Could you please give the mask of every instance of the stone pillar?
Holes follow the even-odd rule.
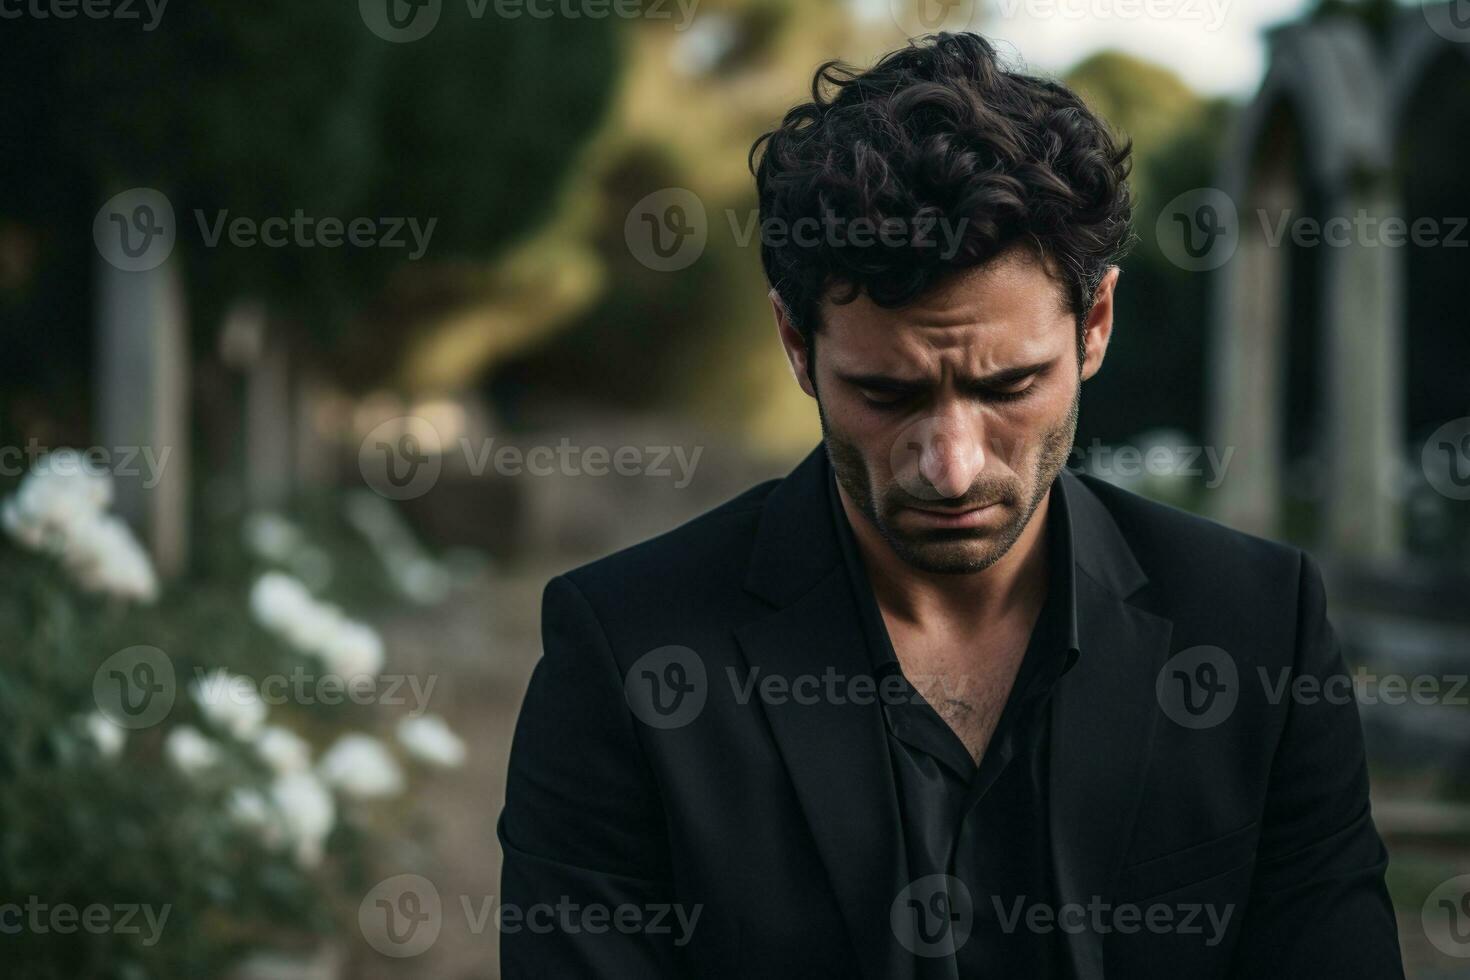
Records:
[[[294,469],[296,486],[301,489],[318,489],[333,485],[338,480],[342,434],[333,423],[340,422],[342,398],[336,390],[320,376],[308,371],[299,371],[296,378],[294,404]]]
[[[1377,561],[1398,558],[1402,545],[1401,507],[1395,495],[1404,453],[1403,339],[1402,326],[1401,269],[1396,250],[1384,245],[1379,234],[1385,217],[1402,213],[1388,193],[1372,185],[1342,193],[1327,213],[1352,220],[1361,211],[1376,221],[1360,232],[1355,228],[1346,247],[1325,246],[1323,310],[1328,409],[1327,455],[1330,475],[1326,520],[1327,541],[1333,553],[1352,560]]]
[[[1272,215],[1289,206],[1290,193],[1283,184],[1272,184],[1250,198],[1254,206],[1240,210],[1240,237],[1236,255],[1221,269],[1211,356],[1210,440],[1218,453],[1233,452],[1230,472],[1215,493],[1212,516],[1230,526],[1266,537],[1277,534],[1282,491],[1280,421],[1283,408],[1283,317],[1286,304],[1285,258],[1282,248],[1271,246],[1256,216],[1261,208]]]
[[[258,357],[248,370],[245,400],[246,454],[245,488],[247,506],[253,509],[278,509],[286,504],[292,488],[293,424],[289,358],[285,347],[266,328],[265,338]]]
[[[97,264],[96,429],[100,445],[110,453],[116,489],[115,511],[132,525],[151,554],[160,577],[180,572],[187,559],[190,466],[189,359],[188,326],[182,287],[175,263],[166,262],[146,271],[123,271],[104,259]]]

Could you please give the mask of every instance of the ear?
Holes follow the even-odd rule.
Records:
[[[1121,271],[1117,266],[1111,266],[1095,291],[1092,307],[1083,328],[1083,338],[1085,349],[1080,380],[1087,380],[1094,376],[1101,368],[1111,336],[1114,318],[1114,294]]]
[[[812,366],[809,358],[810,352],[804,337],[792,322],[784,304],[776,290],[772,288],[768,294],[781,343],[796,381],[807,395],[815,398],[816,394],[811,379]]]

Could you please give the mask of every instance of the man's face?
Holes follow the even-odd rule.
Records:
[[[986,265],[954,276],[906,308],[888,311],[862,296],[847,305],[824,303],[816,344],[815,387],[826,445],[840,488],[902,560],[927,572],[962,573],[984,570],[1004,555],[1024,530],[1070,454],[1077,422],[1081,380],[1094,373],[1111,326],[1111,290],[1117,272],[1110,272],[1087,323],[1089,352],[1079,366],[1077,320],[1065,305],[1062,287],[1025,250],[1014,250]]]

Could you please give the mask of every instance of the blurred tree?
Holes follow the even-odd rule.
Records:
[[[170,197],[179,227],[176,259],[185,269],[196,330],[210,342],[225,306],[237,296],[257,296],[304,328],[311,342],[336,351],[347,344],[365,376],[383,373],[401,347],[347,332],[355,315],[391,278],[439,263],[487,261],[544,220],[576,149],[600,121],[619,67],[615,32],[604,20],[497,19],[494,8],[444,3],[438,25],[421,40],[395,45],[367,28],[355,3],[310,4],[262,0],[246,5],[170,4],[152,31],[133,21],[81,17],[7,20],[0,46],[0,90],[8,117],[0,211],[39,245],[38,271],[27,284],[7,290],[0,275],[0,306],[9,338],[21,339],[38,322],[65,323],[69,349],[86,348],[86,291],[76,283],[93,258],[89,218],[112,193],[134,186],[154,186]],[[292,218],[298,211],[308,218],[436,220],[423,262],[405,265],[407,248],[210,246],[203,231],[224,219]],[[51,342],[34,345],[22,369],[38,369],[55,349]]]
[[[1085,59],[1064,77],[1121,134],[1134,140],[1135,248],[1125,260],[1115,306],[1116,327],[1104,369],[1085,386],[1077,444],[1085,448],[1094,438],[1106,444],[1128,441],[1145,429],[1170,428],[1201,438],[1205,411],[1205,360],[1209,302],[1209,275],[1181,270],[1161,253],[1154,230],[1162,209],[1178,195],[1199,187],[1212,186],[1231,109],[1224,100],[1204,100],[1168,70],[1121,53],[1104,52]]]
[[[555,333],[496,365],[486,384],[505,416],[520,419],[567,409],[572,391],[583,402],[631,412],[668,411],[741,441],[756,452],[787,457],[806,451],[820,437],[816,412],[791,379],[772,327],[754,223],[756,200],[746,157],[752,142],[809,91],[814,66],[839,55],[859,64],[903,42],[887,17],[865,26],[842,4],[795,4],[778,0],[712,0],[686,30],[653,20],[637,22],[629,32],[628,71],[606,133],[593,145],[582,180],[590,212],[585,239],[606,267],[606,288],[595,302]],[[655,271],[636,258],[625,236],[625,219],[641,198],[668,188],[686,188],[698,197],[705,211],[706,244],[694,263],[676,271]]]
[[[1309,16],[1313,19],[1345,15],[1361,20],[1379,45],[1386,48],[1393,24],[1402,11],[1402,6],[1395,0],[1315,0],[1314,8]]]

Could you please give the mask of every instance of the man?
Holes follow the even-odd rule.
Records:
[[[1074,439],[1081,383],[1100,370],[1111,334],[1119,258],[1129,239],[1128,153],[1071,91],[1005,69],[982,37],[942,34],[890,55],[865,73],[824,65],[813,97],[756,144],[761,212],[764,262],[778,331],[797,381],[819,409],[825,443],[795,470],[662,537],[552,580],[543,600],[544,650],[518,720],[500,836],[504,851],[502,957],[505,977],[790,977],[1363,978],[1402,977],[1382,844],[1371,821],[1361,732],[1352,699],[1298,696],[1344,678],[1317,568],[1301,551],[1249,537],[1063,469]]]

